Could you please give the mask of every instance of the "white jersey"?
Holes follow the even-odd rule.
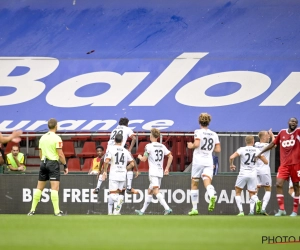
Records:
[[[194,149],[193,156],[193,165],[209,166],[213,166],[213,158],[212,154],[214,150],[216,144],[219,144],[220,142],[217,134],[209,129],[196,129],[194,133],[194,140],[196,140],[200,139],[200,143],[199,147]]]
[[[133,131],[129,127],[122,125],[118,125],[111,133],[110,138],[108,142],[108,146],[111,146],[115,144],[115,136],[118,134],[122,134],[123,138],[122,145],[123,148],[126,143],[129,136],[130,138],[133,135],[135,135]]]
[[[252,146],[247,146],[245,147],[241,147],[236,151],[240,156],[240,170],[239,175],[245,175],[249,176],[254,175],[256,176],[257,175],[255,159],[255,156],[259,154],[260,152],[260,150]]]
[[[163,166],[164,156],[169,155],[170,153],[170,151],[162,144],[157,142],[153,142],[148,144],[145,146],[145,152],[149,153],[148,154],[149,172],[149,176],[163,177]]]
[[[110,169],[109,180],[122,181],[126,181],[126,172],[127,172],[126,168],[129,162],[133,161],[133,159],[129,151],[122,146],[118,145],[113,145],[115,146],[111,146],[109,151],[105,153],[105,159],[110,159],[110,165],[111,163]]]
[[[257,174],[259,175],[266,174],[270,174],[270,168],[269,164],[264,164],[259,158],[256,163]],[[267,145],[268,147],[269,143],[266,143],[256,142],[254,146],[254,147],[259,149],[261,152]],[[270,162],[270,150],[265,152],[261,155],[264,155],[266,159]]]

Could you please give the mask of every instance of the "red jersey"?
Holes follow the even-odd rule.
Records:
[[[278,135],[273,142],[273,143],[277,145],[280,144],[280,165],[283,166],[295,164],[299,164],[300,162],[300,128],[296,128],[293,132],[289,133],[287,128],[280,131]]]

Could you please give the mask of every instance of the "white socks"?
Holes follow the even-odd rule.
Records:
[[[252,197],[250,199],[250,213],[254,213],[254,207],[257,201],[259,200],[257,195],[252,195]]]
[[[240,213],[244,211],[243,210],[241,196],[235,196],[236,203],[238,208],[240,212]]]
[[[160,193],[159,192],[156,196],[161,205],[163,206],[165,210],[169,210],[170,209],[165,200],[163,197],[164,196]]]
[[[133,171],[128,171],[127,174],[127,189],[130,189],[131,191],[132,185],[131,187],[132,183],[133,175]]]
[[[97,184],[97,187],[95,188],[99,188],[99,190],[102,183],[102,174],[100,174],[99,177]]]
[[[215,194],[215,189],[214,188],[211,184],[206,187],[207,191],[208,194],[210,198],[214,196]]]
[[[199,194],[199,190],[191,190],[191,199],[193,207],[193,209],[197,210],[198,198]]]
[[[262,210],[265,210],[267,206],[271,196],[271,192],[270,191],[266,191],[264,197],[263,196]]]
[[[144,213],[151,202],[152,200],[152,195],[147,195],[145,198],[144,204],[141,210],[140,211]]]

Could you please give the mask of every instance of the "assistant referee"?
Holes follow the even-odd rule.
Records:
[[[35,215],[35,211],[38,203],[41,197],[43,189],[44,189],[47,181],[50,180],[51,188],[51,199],[54,209],[54,216],[64,216],[63,212],[59,208],[59,198],[58,194],[60,181],[60,167],[59,160],[64,166],[64,174],[68,174],[68,169],[66,164],[66,160],[62,148],[63,144],[61,138],[56,134],[57,128],[57,119],[51,118],[48,122],[49,131],[40,138],[39,145],[39,154],[41,161],[39,174],[39,178],[36,191],[33,196],[31,211],[27,214],[30,216]]]

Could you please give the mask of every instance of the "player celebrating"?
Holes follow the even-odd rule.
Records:
[[[280,131],[278,135],[273,142],[272,142],[265,148],[261,151],[260,155],[266,152],[271,149],[276,145],[280,144],[280,167],[279,165],[276,181],[276,187],[277,199],[279,206],[279,211],[274,216],[280,216],[287,215],[284,206],[283,184],[285,180],[288,181],[290,176],[293,184],[295,195],[293,199],[293,211],[290,216],[297,216],[299,203],[299,184],[300,176],[299,178],[300,168],[300,128],[297,128],[298,124],[298,120],[293,117],[288,120],[288,129],[284,129]]]
[[[271,187],[272,183],[270,167],[269,165],[265,165],[262,161],[257,161],[256,163],[257,177],[257,188],[259,189],[261,186],[265,188],[265,194],[263,198],[263,200],[261,214],[265,215],[269,215],[266,212],[266,208],[271,196]],[[259,148],[257,149],[262,150],[264,148],[269,145],[270,137],[272,142],[275,138],[273,133],[271,129],[268,131],[260,131],[258,135],[260,141],[255,143],[254,147]],[[268,151],[263,154],[267,160],[269,163],[270,161],[270,152]]]
[[[109,183],[109,190],[110,194],[108,200],[108,214],[111,215],[113,214],[116,215],[118,214],[118,210],[117,206],[121,203],[121,199],[119,196],[119,194],[123,188],[124,184],[126,180],[126,169],[127,163],[131,163],[129,165],[131,168],[134,167],[133,159],[130,154],[128,150],[123,147],[122,143],[123,137],[120,133],[115,135],[114,139],[115,143],[107,152],[105,156],[103,176],[103,180],[105,180],[107,176],[107,172],[108,164],[111,164],[110,168]],[[114,204],[114,214],[112,210]]]
[[[260,150],[254,147],[253,148],[254,140],[254,136],[246,136],[245,140],[246,144],[246,147],[242,147],[238,149],[235,153],[230,156],[229,160],[230,164],[230,168],[233,172],[236,168],[233,164],[234,159],[240,155],[240,169],[239,174],[236,181],[235,188],[236,195],[235,198],[238,208],[240,212],[237,216],[244,216],[241,198],[241,193],[246,184],[250,195],[250,211],[249,215],[254,215],[254,206],[256,203],[256,212],[259,213],[261,212],[261,202],[258,198],[256,194],[257,180],[257,173],[255,163],[255,156],[259,154]],[[265,157],[262,155],[258,157],[263,161],[264,164],[269,164]]]
[[[210,198],[210,202],[208,208],[209,211],[213,211],[215,206],[216,197],[215,196],[215,190],[211,183],[213,175],[213,161],[212,152],[220,152],[221,148],[218,136],[215,132],[211,131],[208,127],[211,121],[211,116],[206,113],[201,113],[198,120],[200,125],[200,129],[195,130],[194,134],[194,142],[188,142],[187,147],[194,150],[193,154],[192,169],[191,194],[191,198],[193,207],[189,214],[190,215],[198,215],[197,205],[198,201],[199,192],[198,187],[200,176],[203,180],[204,187],[207,189],[208,194]]]
[[[167,175],[169,174],[169,168],[172,162],[173,157],[170,151],[162,144],[156,141],[160,136],[160,131],[155,128],[151,129],[150,139],[151,143],[147,144],[145,148],[145,152],[143,156],[138,154],[138,159],[144,162],[148,159],[149,167],[149,176],[150,184],[148,190],[148,196],[145,197],[145,201],[142,209],[134,211],[139,215],[143,215],[148,206],[151,202],[153,193],[156,197],[165,210],[164,215],[169,215],[172,211],[166,202],[163,196],[159,191],[161,184],[162,179],[164,174]],[[165,171],[163,171],[163,162],[164,156],[168,157],[167,167],[166,165]]]
[[[128,150],[131,154],[132,149],[134,146],[136,141],[136,137],[133,131],[128,127],[129,119],[125,117],[124,118],[120,118],[119,123],[119,125],[112,131],[108,144],[108,146],[107,151],[115,143],[114,139],[117,134],[121,134],[123,137],[122,147],[124,147],[129,136],[132,139],[131,144]],[[128,169],[126,176],[127,176],[127,181],[126,192],[130,194],[135,193],[132,189],[133,169],[132,167],[132,169]],[[134,166],[137,170],[137,165],[135,161],[134,162]]]

